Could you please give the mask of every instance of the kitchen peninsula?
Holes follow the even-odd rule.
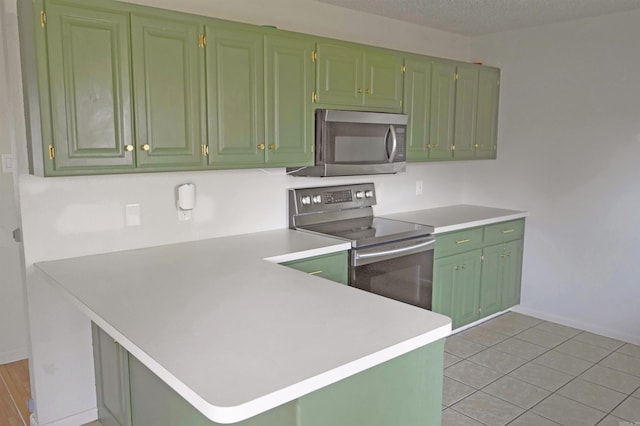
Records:
[[[277,230],[40,263],[36,266],[42,278],[58,289],[105,334],[120,344],[129,359],[126,393],[131,391],[130,424],[175,424],[186,421],[193,425],[235,424],[278,426],[425,424],[440,424],[444,338],[451,332],[451,320],[444,316],[290,269],[278,264],[348,250],[349,244],[340,240],[289,230]]]

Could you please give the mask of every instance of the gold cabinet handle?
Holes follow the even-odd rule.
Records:
[[[429,144],[428,143],[427,148],[431,149],[439,147],[438,146],[438,144]]]
[[[265,145],[266,144],[262,143],[257,146],[259,150],[265,150]]]
[[[365,89],[364,93],[367,94],[372,94],[372,89],[368,88],[366,89]]]
[[[316,270],[318,271],[314,271],[307,273],[310,275],[317,275],[322,273],[324,271],[320,270]]]
[[[145,144],[141,146],[141,149],[144,151],[148,151],[150,150],[150,146],[149,144]]]
[[[476,144],[478,143],[474,144],[474,148],[483,148],[483,144]]]
[[[125,150],[128,152],[132,152],[134,149],[133,145],[130,144],[125,146]]]
[[[503,230],[502,233],[505,234],[506,234],[514,232],[514,229],[505,229],[507,230]]]
[[[269,144],[268,147],[269,150],[274,150],[275,148],[275,144]]]
[[[357,91],[357,93],[361,94],[363,93],[363,89],[362,88],[358,88]]]
[[[462,240],[456,240],[456,244],[462,244],[467,243],[471,241],[470,239],[464,239]]]

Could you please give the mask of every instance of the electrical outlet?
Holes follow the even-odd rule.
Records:
[[[13,156],[10,154],[2,154],[1,157],[1,162],[2,172],[5,173],[9,173],[13,172]]]
[[[125,206],[126,226],[139,226],[141,223],[141,209],[139,204],[130,204]]]
[[[418,180],[416,181],[416,185],[415,192],[416,190],[416,195],[422,195],[423,193],[423,182],[422,180]]]

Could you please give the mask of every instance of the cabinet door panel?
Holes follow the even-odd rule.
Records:
[[[315,74],[311,57],[315,44],[310,40],[267,35],[265,39],[265,57],[266,104],[267,124],[266,131],[266,164],[273,165],[303,166],[313,164],[314,123],[311,97],[315,82]]]
[[[454,64],[443,62],[434,62],[433,66],[431,94],[431,118],[429,159],[452,159],[452,154],[455,93],[455,74],[456,68]]]
[[[264,161],[264,150],[259,149],[259,145],[264,143],[264,100],[262,34],[248,31],[239,31],[207,25],[206,29],[207,39],[207,85],[210,162],[221,167],[243,165],[247,166],[262,165]]]
[[[522,266],[523,248],[523,240],[517,240],[504,244],[506,253],[505,263],[503,273],[502,300],[501,309],[506,309],[520,303]]]
[[[459,65],[457,72],[455,114],[454,141],[455,148],[454,157],[460,159],[474,158],[475,154],[475,145],[476,119],[478,80],[478,71],[477,66],[473,65],[465,66]]]
[[[316,84],[318,103],[345,105],[360,105],[364,103],[363,62],[363,56],[360,50],[355,48],[325,43],[317,45],[318,55]]]
[[[481,267],[480,262],[481,250],[474,250],[469,252],[434,260],[434,278],[433,311],[446,315],[451,317],[454,329],[479,319],[479,303],[480,279]]]
[[[49,78],[53,142],[55,148],[54,173],[58,171],[88,170],[104,167],[132,168],[134,164],[134,155],[124,147],[132,143],[129,45],[128,14],[48,3],[47,8],[47,49],[49,65]]]
[[[404,97],[403,112],[409,116],[409,120],[407,128],[407,159],[410,161],[424,161],[428,159],[428,145],[430,140],[429,135],[431,112],[431,84],[432,62],[428,60],[408,59],[405,62],[406,70],[404,80]]]
[[[92,330],[96,379],[96,389],[99,420],[105,426],[126,426],[131,425],[128,357],[127,352],[108,335],[92,322]]]
[[[483,248],[482,272],[480,302],[481,316],[487,316],[493,314],[502,310],[503,287],[504,277],[504,264],[505,252],[503,244]]]
[[[364,87],[365,91],[365,102],[366,106],[393,108],[401,108],[402,104],[402,58],[398,56],[391,54],[369,50],[365,52],[366,74]]]
[[[497,131],[499,100],[499,81],[500,73],[499,69],[494,68],[482,67],[479,72],[477,117],[476,138],[477,147],[475,153],[476,158],[496,158],[497,146]]]
[[[204,51],[196,44],[203,27],[197,22],[178,21],[133,15],[132,20],[134,87],[136,110],[136,134],[138,166],[144,167],[165,166],[197,166],[203,163],[200,145],[204,143],[205,128],[204,123]],[[141,147],[149,145],[149,149],[144,151]]]

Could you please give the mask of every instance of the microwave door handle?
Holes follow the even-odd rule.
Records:
[[[389,125],[389,127],[385,136],[385,140],[387,144],[387,148],[388,146],[389,133],[392,137],[392,145],[390,153],[388,155],[388,162],[390,163],[394,161],[397,153],[397,137],[396,133],[395,128],[393,125]]]

